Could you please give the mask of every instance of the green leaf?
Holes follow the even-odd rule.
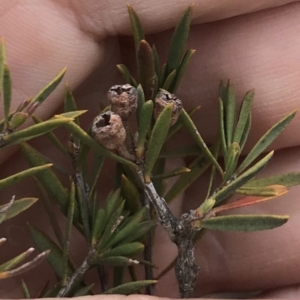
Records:
[[[282,119],[277,123],[262,136],[247,156],[239,167],[236,173],[240,173],[246,168],[265,150],[279,135],[286,127],[291,121],[294,117],[296,113],[296,110],[295,110]]]
[[[256,179],[250,181],[242,187],[245,188],[259,188],[266,187],[272,185],[282,185],[286,187],[290,187],[295,186],[300,184],[300,172],[293,172],[289,173],[271,176],[266,178]]]
[[[198,146],[196,146],[192,145],[194,146],[189,146],[177,148],[163,152],[159,155],[159,158],[179,157],[195,156],[200,154],[200,150]]]
[[[119,256],[108,256],[110,257],[105,257],[98,259],[93,260],[92,263],[95,264],[100,265],[119,266],[128,266],[136,264],[138,264],[138,261],[131,259],[127,257]]]
[[[4,72],[6,60],[6,50],[4,38],[1,38],[0,41],[0,93],[2,92],[3,84]]]
[[[43,186],[56,201],[60,207],[63,212],[67,215],[69,199],[69,195],[66,189],[62,185],[60,181],[51,169],[47,169],[42,172],[38,173],[36,176],[39,181]],[[39,166],[45,164],[45,159],[41,156],[39,152],[32,147],[25,143],[22,143],[21,146],[22,151],[27,161],[30,166]],[[78,217],[78,210],[76,215],[75,219],[79,218]]]
[[[233,138],[235,123],[236,105],[235,92],[232,84],[228,80],[226,102],[224,103],[225,121],[225,130],[227,145],[229,147],[233,140]]]
[[[163,85],[163,87],[162,88],[168,91],[169,91],[169,89],[175,77],[177,72],[175,71],[177,70],[173,70],[167,77],[164,82]]]
[[[129,243],[135,241],[141,237],[145,234],[150,230],[156,226],[155,222],[151,221],[145,221],[143,222],[138,224],[138,226],[134,229],[136,230],[131,230],[131,233],[128,233],[126,237],[125,235],[123,240],[122,238],[122,241],[118,241],[124,243]],[[130,230],[127,227],[128,231]],[[113,242],[115,243],[115,239]],[[121,233],[124,234],[124,233],[125,232]],[[120,235],[121,237],[121,234]]]
[[[42,103],[56,88],[61,81],[66,71],[66,68],[64,68],[55,78],[38,93],[31,101],[31,103],[37,102]]]
[[[153,114],[153,102],[154,101],[150,100],[143,104],[139,113],[139,118],[138,125],[139,123],[138,130],[138,136],[136,154],[139,159],[143,156],[145,147],[145,142],[148,131],[150,127]]]
[[[224,107],[223,102],[221,98],[219,98],[218,105],[218,117],[219,133],[222,149],[223,155],[225,156],[227,152],[227,144],[226,140],[224,122],[225,124],[224,113]]]
[[[39,199],[37,198],[21,198],[23,199],[15,200],[7,212],[4,220],[7,220],[12,218],[16,216],[30,207]],[[0,206],[0,210],[2,210],[7,204]]]
[[[4,110],[4,114],[5,124],[9,125],[8,124],[9,116],[11,101],[12,84],[10,75],[10,71],[7,65],[4,66],[3,83],[3,94]]]
[[[158,79],[158,88],[162,88],[163,84],[165,80],[166,72],[166,64],[167,63],[163,64],[161,70],[160,75]]]
[[[122,242],[124,245],[125,241],[128,243],[132,241],[134,241],[130,238],[140,229],[141,223],[146,217],[147,208],[143,208],[130,219],[124,227],[120,229],[120,231],[116,233],[116,234],[109,242],[107,246],[107,247],[111,247],[118,244]]]
[[[68,112],[77,111],[77,106],[75,100],[68,84],[66,84],[65,92],[64,105],[64,112]],[[79,119],[77,118],[75,118],[74,122],[79,125]]]
[[[203,228],[219,230],[224,231],[236,231],[247,232],[263,230],[275,228],[280,226],[287,222],[289,216],[267,215],[232,215],[228,216],[223,216],[215,217],[201,221],[200,226]]]
[[[151,47],[145,40],[141,40],[138,47],[137,52],[137,65],[139,82],[143,88],[146,100],[147,99],[152,99],[153,97],[155,79],[154,60]]]
[[[29,227],[29,231],[34,243],[38,249],[38,250],[42,252],[42,251],[51,250],[50,253],[47,258],[48,263],[49,263],[57,276],[61,279],[64,275],[64,262],[63,253],[61,249],[44,233],[36,228],[30,225],[28,225]],[[71,275],[73,270],[69,264],[68,267],[68,275]]]
[[[27,258],[34,250],[34,248],[29,248],[28,250],[20,254],[12,259],[11,259],[5,263],[1,264],[0,267],[0,272],[3,272],[8,271],[15,267],[15,266],[19,264]]]
[[[104,209],[99,209],[97,213],[93,227],[92,234],[92,245],[94,245],[97,243],[101,236],[105,228],[105,219],[106,221],[105,213]]]
[[[31,299],[31,297],[27,286],[24,280],[23,281],[22,279],[21,284],[23,295],[23,297],[26,299]]]
[[[137,87],[137,84],[133,77],[131,76],[130,72],[126,66],[127,65],[121,64],[119,64],[115,66],[117,67],[117,68],[122,75],[126,83],[128,83],[135,87]]]
[[[223,174],[223,171],[216,159],[210,151],[209,149],[202,138],[196,127],[190,117],[184,109],[182,109],[179,118],[186,129],[194,140],[208,160],[213,164],[220,173],[221,174]]]
[[[148,150],[146,154],[146,159],[144,172],[145,180],[148,184],[151,180],[150,178],[152,169],[159,155],[167,136],[168,131],[170,126],[172,110],[173,108],[173,104],[168,104],[163,110],[161,114],[158,117],[154,125],[150,138],[148,146]]]
[[[73,120],[82,115],[86,113],[88,111],[86,110],[77,110],[75,111],[71,111],[63,113],[56,115],[54,115],[53,119],[64,118],[72,118]]]
[[[94,285],[95,284],[90,284],[90,285],[83,287],[76,291],[72,296],[73,297],[77,297],[89,295],[91,294],[90,292]]]
[[[23,124],[25,123],[29,116],[27,113],[23,112],[16,112],[14,113],[13,113],[7,126],[10,130],[14,130],[19,127]]]
[[[242,174],[237,178],[224,187],[218,192],[214,195],[214,199],[216,200],[216,203],[219,203],[227,198],[234,193],[247,182],[253,178],[267,163],[271,158],[274,152],[272,151],[263,158],[252,167],[250,168]]]
[[[141,109],[143,106],[145,102],[145,97],[143,89],[140,83],[137,87],[137,113],[136,111],[137,118],[137,122],[139,122],[139,118]]]
[[[140,168],[137,165],[132,162],[117,155],[111,151],[110,151],[106,149],[98,143],[82,129],[76,124],[74,122],[71,122],[65,125],[71,132],[73,135],[80,139],[83,144],[86,144],[90,147],[94,149],[101,155],[103,155],[111,158],[116,161],[121,163],[122,164],[130,166],[137,170]]]
[[[190,25],[193,7],[193,5],[190,5],[178,23],[175,29],[174,33],[172,37],[170,49],[168,55],[166,73],[167,77],[173,70],[179,70],[180,65],[183,57],[189,32]]]
[[[261,187],[247,187],[247,184],[237,190],[236,193],[251,196],[259,196],[268,197],[277,196],[278,194],[277,188],[275,188],[279,186],[277,185]]]
[[[1,190],[15,184],[20,181],[26,178],[37,174],[42,171],[46,171],[46,169],[48,169],[53,165],[51,164],[43,164],[43,165],[36,167],[31,168],[20,172],[5,178],[5,179],[0,180],[0,190]]]
[[[191,49],[187,51],[186,52],[179,67],[179,70],[177,70],[176,77],[175,77],[169,90],[169,92],[174,93],[176,93],[177,90],[181,80],[188,66],[193,55],[195,54],[196,50],[192,49]]]
[[[167,193],[164,198],[168,202],[172,201],[173,199],[183,192],[201,175],[207,170],[210,165],[206,158],[204,158],[202,154],[199,157],[195,159],[193,163],[188,167],[191,171],[185,174],[181,175],[179,179],[178,179]]]
[[[157,175],[153,175],[152,178],[155,179],[165,179],[181,175],[187,173],[191,171],[189,168],[184,167],[180,167],[175,169],[174,170]]]
[[[141,281],[137,281],[123,284],[108,290],[103,293],[104,294],[112,294],[129,295],[133,293],[137,292],[142,289],[146,287],[154,284],[158,282],[155,280],[143,280]]]
[[[1,141],[2,145],[0,145],[1,147],[14,144],[18,144],[27,140],[37,137],[53,130],[61,126],[73,121],[73,119],[71,118],[62,118],[64,117],[57,119],[51,119],[38,124],[36,124],[22,130],[3,136]]]
[[[168,139],[169,139],[179,131],[180,131],[180,130],[183,126],[183,125],[180,119],[170,128],[167,138]],[[193,116],[195,112],[197,112],[200,108],[200,106],[198,106],[196,107],[190,111],[188,111],[188,115],[191,117]]]
[[[145,248],[143,244],[139,242],[134,242],[130,243],[127,243],[120,245],[116,247],[111,250],[107,251],[103,256],[103,257],[112,256],[123,256],[130,257],[138,254],[142,252],[143,252],[144,248]]]
[[[125,200],[125,208],[129,210],[132,214],[134,214],[140,210],[141,206],[141,197],[135,185],[123,174],[122,176],[121,183],[121,187],[122,195]]]
[[[99,176],[101,172],[104,161],[104,156],[97,153],[96,152],[95,157],[93,164],[93,169],[91,179],[92,177],[92,181],[90,185],[90,191],[89,195],[91,198],[91,196],[94,192],[96,188],[98,181]]]
[[[142,26],[140,21],[136,13],[132,7],[131,5],[127,5],[128,12],[131,24],[131,28],[134,40],[136,52],[141,41],[142,40],[146,39],[145,38]]]
[[[251,110],[253,100],[255,91],[251,90],[252,91],[247,92],[243,100],[241,110],[239,116],[238,122],[236,128],[233,139],[233,142],[240,144],[242,136],[245,135],[245,131],[248,131],[247,124]]]
[[[97,247],[99,251],[103,251],[107,249],[111,246],[114,234],[116,230],[123,218],[122,214],[125,202],[126,201],[122,201],[121,203],[111,215],[110,219],[106,219],[107,222],[106,222],[104,231],[100,241]]]
[[[225,162],[226,160],[225,169],[225,174],[223,180],[224,184],[225,183],[233,177],[235,172],[238,161],[238,160],[240,153],[240,148],[238,143],[237,142],[233,142],[233,143],[229,145],[228,150],[226,154],[226,157]]]
[[[155,72],[158,78],[160,77],[160,71],[161,73],[160,66],[160,61],[159,56],[157,50],[157,49],[154,44],[152,47],[152,50],[154,62]]]
[[[251,127],[252,119],[252,114],[250,110],[249,114],[245,127],[244,131],[241,137],[240,144],[240,148],[242,153],[242,150],[244,147],[247,141]]]

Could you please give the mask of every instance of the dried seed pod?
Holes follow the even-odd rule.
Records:
[[[154,117],[156,120],[160,114],[163,110],[167,104],[173,103],[173,107],[171,121],[171,126],[175,124],[177,121],[182,108],[182,101],[174,95],[163,89],[160,89],[160,90],[156,96],[155,100]]]
[[[126,131],[124,127],[121,119],[119,115],[110,111],[104,113],[97,116],[94,120],[92,124],[92,132],[94,136],[95,140],[96,140],[105,147],[110,150],[117,149],[119,145],[123,144],[126,138]]]
[[[137,108],[137,92],[136,88],[135,88],[129,84],[126,84],[122,85],[115,85],[110,88],[107,95],[109,100],[111,103],[111,110],[119,115],[122,119],[123,120],[127,120],[129,116],[135,112]]]

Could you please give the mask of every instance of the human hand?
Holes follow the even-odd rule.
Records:
[[[240,100],[246,91],[254,87],[256,91],[253,126],[248,149],[270,127],[283,116],[299,106],[298,78],[300,61],[299,54],[299,3],[285,4],[292,1],[259,1],[244,3],[237,1],[203,1],[195,4],[192,27],[188,44],[197,51],[177,94],[188,108],[201,104],[202,108],[195,121],[205,141],[212,142],[216,128],[216,104],[219,79],[231,78]],[[13,81],[13,109],[28,96],[33,95],[66,65],[68,69],[66,79],[74,90],[79,108],[88,109],[93,112],[83,118],[86,126],[97,112],[100,100],[104,101],[106,92],[111,85],[122,82],[114,65],[121,62],[134,67],[134,55],[131,41],[130,28],[125,2],[121,1],[109,3],[102,1],[85,2],[79,1],[44,1],[25,0],[4,2],[0,6],[0,22],[1,34],[6,39],[9,64]],[[271,231],[244,234],[208,232],[197,246],[197,263],[201,268],[198,287],[195,293],[195,297],[218,291],[246,291],[274,289],[298,284],[300,262],[297,251],[300,241],[297,228],[300,224],[298,198],[299,188],[294,188],[289,194],[275,201],[241,210],[254,213],[287,213],[292,217],[285,226]],[[149,36],[149,41],[154,42],[162,56],[166,56],[172,29],[189,3],[184,0],[175,3],[152,1],[148,2],[134,1],[130,3],[138,13]],[[297,131],[300,121],[298,116],[273,146],[280,149],[266,169],[264,175],[275,174],[298,170],[300,162],[298,153],[300,139]],[[36,205],[21,217],[5,225],[1,236],[6,236],[9,240],[1,250],[10,252],[2,255],[8,258],[32,245],[24,225],[24,219],[47,228],[41,206]],[[175,257],[175,249],[163,232],[156,239],[154,263],[163,267]],[[2,165],[2,177],[27,167],[20,154],[2,151],[0,158]],[[174,207],[178,213],[192,207],[201,200],[199,188],[203,182],[199,181],[184,196],[184,205],[180,198]],[[50,117],[62,104],[63,86],[39,108],[38,115],[43,118]],[[173,272],[169,272],[156,287],[158,296],[178,297]],[[12,290],[19,285],[19,278],[0,282],[3,287],[2,297],[20,297],[19,290]],[[34,269],[28,275],[28,284],[32,291],[40,289],[45,279]],[[33,142],[37,148],[57,161],[62,161],[61,156],[54,157],[49,143],[38,140]],[[34,187],[26,182],[19,185],[19,190],[12,193],[36,196]],[[285,297],[297,297],[297,286],[271,295]],[[12,190],[8,189],[2,193],[2,199],[10,199]],[[81,249],[83,241],[79,238],[72,243]]]

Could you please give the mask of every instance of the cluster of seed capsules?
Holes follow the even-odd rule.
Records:
[[[123,85],[115,85],[110,88],[107,95],[111,105],[111,110],[102,113],[93,120],[92,127],[92,134],[96,141],[97,141],[106,148],[112,150],[116,150],[118,154],[135,162],[135,149],[126,145],[127,132],[126,125],[130,116],[134,115],[137,109],[138,97],[136,88],[127,83]],[[154,114],[153,115],[154,119],[156,120],[166,105],[172,103],[173,107],[171,121],[171,126],[177,122],[182,106],[182,102],[174,95],[165,90],[161,89],[157,94],[155,98]]]

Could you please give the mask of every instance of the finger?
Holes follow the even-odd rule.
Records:
[[[131,34],[131,29],[128,20],[128,15],[126,6],[127,2],[123,0],[116,1],[109,3],[103,1],[83,2],[79,0],[72,0],[67,4],[60,1],[56,1],[58,5],[62,6],[67,10],[73,11],[77,15],[80,26],[86,31],[97,36],[103,36],[103,33],[110,35],[118,35]],[[243,2],[236,0],[232,1],[228,0],[221,1],[215,0],[206,0],[202,1],[194,1],[193,18],[193,23],[196,24],[210,22],[250,13],[270,8],[277,7],[296,1],[294,0],[262,0]],[[185,0],[181,0],[174,2],[169,0],[162,2],[157,0],[153,0],[146,3],[138,0],[134,0],[129,3],[138,14],[143,23],[143,27],[146,33],[160,32],[176,26],[177,21],[181,17],[183,12],[191,2]]]
[[[255,88],[256,92],[254,100],[252,130],[249,137],[248,150],[267,130],[284,116],[300,106],[300,94],[298,86],[298,79],[300,75],[300,59],[298,54],[300,50],[300,39],[298,34],[300,27],[298,20],[300,9],[299,3],[287,5],[287,6],[216,22],[193,26],[189,38],[188,47],[197,49],[186,74],[177,93],[187,109],[201,105],[201,109],[193,118],[205,141],[209,143],[213,142],[217,129],[217,112],[218,90],[220,79],[226,80],[230,78],[235,87],[237,98],[240,103],[246,91]],[[300,137],[297,133],[300,123],[300,117],[296,116],[282,136],[272,145],[272,149],[283,148],[300,144]],[[149,36],[150,43],[154,43],[162,57],[166,58],[168,50],[171,32],[167,31],[161,34]],[[133,49],[129,47],[128,39],[122,39],[121,48],[125,62],[129,65],[133,64],[134,57],[130,55]],[[131,60],[125,61],[130,56]]]

